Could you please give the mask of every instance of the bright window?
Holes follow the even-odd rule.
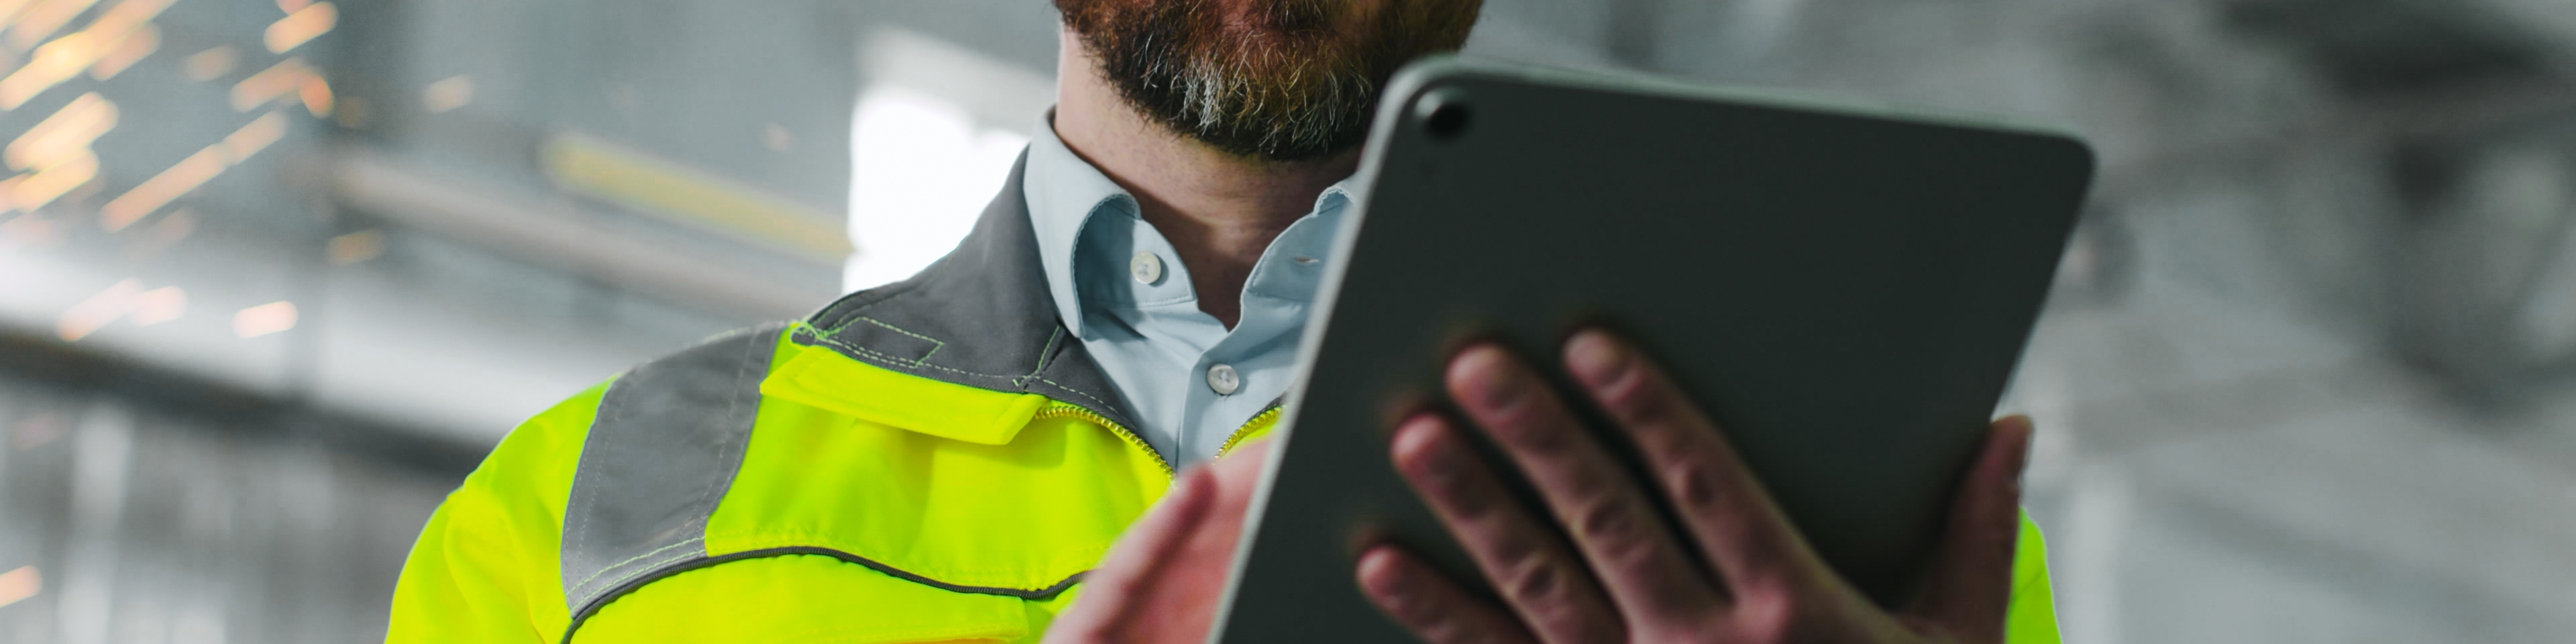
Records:
[[[997,191],[1029,137],[1023,132],[978,124],[964,106],[900,86],[879,85],[864,92],[855,110],[852,138],[853,170],[848,226],[856,251],[845,267],[843,290],[854,291],[902,280],[947,254],[965,236]]]

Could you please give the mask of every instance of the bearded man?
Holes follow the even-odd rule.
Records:
[[[431,518],[396,590],[389,642],[1204,642],[1263,451],[1335,230],[1354,199],[1346,188],[1380,90],[1402,62],[1462,45],[1481,0],[1056,0],[1063,17],[1058,103],[973,231],[949,256],[907,281],[842,297],[806,319],[736,332],[634,369],[518,426]],[[1940,558],[1918,600],[1892,612],[1868,602],[1819,562],[1727,452],[1723,437],[1628,344],[1591,330],[1564,347],[1571,376],[1640,446],[1652,476],[1633,478],[1615,466],[1526,363],[1490,345],[1462,350],[1447,374],[1463,423],[1428,414],[1402,422],[1390,447],[1398,466],[1495,583],[1499,601],[1465,591],[1395,545],[1376,545],[1354,558],[1354,583],[1398,622],[1433,643],[2055,641],[2039,547],[2015,505],[2027,422],[1999,422],[1961,491]],[[1540,492],[1541,507],[1523,507],[1497,485],[1499,467],[1518,468]],[[1464,446],[1464,431],[1490,434],[1509,461],[1491,464]],[[1651,507],[1656,494],[1673,500],[1677,530]]]

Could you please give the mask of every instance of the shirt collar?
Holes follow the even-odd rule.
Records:
[[[1093,243],[1104,227],[1090,225],[1097,216],[1138,217],[1138,207],[1133,196],[1067,147],[1052,129],[1052,110],[1036,127],[1030,140],[1024,177],[1024,191],[1048,287],[1065,328],[1077,337],[1082,337],[1086,308],[1105,305],[1086,298],[1074,263],[1084,243]],[[1257,295],[1303,301],[1311,299],[1320,271],[1272,268],[1282,262],[1310,264],[1328,260],[1337,229],[1353,199],[1350,179],[1329,187],[1317,196],[1313,210],[1274,240],[1246,280],[1245,296]],[[1168,279],[1181,278],[1187,272],[1175,258],[1166,256]],[[1121,263],[1113,272],[1124,276],[1126,266]]]
[[[1024,178],[1024,191],[1047,284],[1064,326],[1078,338],[1082,333],[1082,304],[1073,270],[1073,258],[1085,224],[1098,211],[1109,208],[1134,209],[1134,200],[1127,192],[1065,146],[1052,129],[1052,110],[1036,127],[1030,141]]]

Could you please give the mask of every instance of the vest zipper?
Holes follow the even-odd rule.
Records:
[[[1056,402],[1032,417],[1032,421],[1054,418],[1071,417],[1089,421],[1107,428],[1133,446],[1155,457],[1156,462],[1168,476],[1176,476],[1177,471],[1168,458],[1163,455],[1130,430],[1106,417],[1079,406],[1068,403]],[[1283,405],[1272,405],[1254,416],[1232,433],[1221,446],[1216,455],[1222,457],[1233,449],[1250,434],[1253,428],[1267,421],[1274,420],[1283,410]]]
[[[1266,408],[1237,429],[1225,440],[1216,454],[1217,457],[1223,457],[1249,435],[1254,427],[1268,420],[1273,420],[1283,411],[1283,405],[1273,405]]]
[[[1155,458],[1156,462],[1168,477],[1176,476],[1177,471],[1171,461],[1130,430],[1106,417],[1071,403],[1056,402],[1033,416],[1032,421],[1054,418],[1070,417],[1089,421],[1107,428],[1127,442]]]

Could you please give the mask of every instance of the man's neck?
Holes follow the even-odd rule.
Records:
[[[1277,235],[1311,210],[1319,193],[1356,170],[1358,151],[1354,149],[1317,161],[1279,162],[1230,155],[1168,130],[1129,105],[1101,75],[1098,62],[1080,43],[1079,36],[1068,31],[1061,34],[1058,99],[1052,126],[1065,145],[1135,197],[1143,218],[1173,244],[1191,278],[1201,309],[1231,328],[1239,319],[1242,288],[1265,249]]]

